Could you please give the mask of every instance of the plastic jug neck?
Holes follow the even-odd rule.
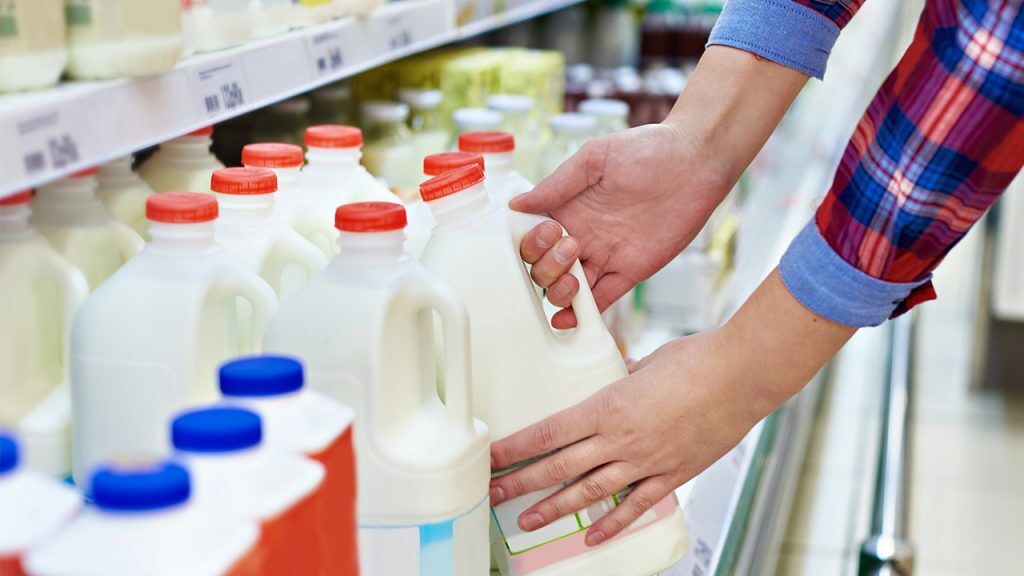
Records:
[[[488,198],[483,181],[454,194],[428,202],[431,212],[439,227],[451,224],[484,212],[493,207]]]
[[[513,152],[502,152],[500,153],[492,153],[484,154],[485,170],[488,176],[502,176],[512,171],[513,156]]]
[[[220,211],[220,219],[224,221],[237,222],[258,222],[273,218],[276,193],[245,195],[239,195],[216,193]]]
[[[102,181],[127,180],[134,180],[137,176],[132,170],[132,165],[133,159],[130,155],[115,159],[99,167],[98,179]]]
[[[210,150],[212,143],[212,139],[207,136],[184,136],[169,141],[161,145],[160,151],[166,157],[171,159],[184,161],[195,160],[205,160],[211,155]]]
[[[299,192],[297,184],[299,179],[301,167],[293,167],[291,168],[272,168],[271,170],[277,175],[278,183],[278,191],[276,193],[278,197],[293,196]]]
[[[28,204],[20,204],[9,206],[0,206],[0,242],[11,240],[19,240],[34,236],[34,229],[30,226],[28,222],[31,210]]]
[[[93,175],[89,177],[73,178],[61,180],[37,189],[35,201],[38,206],[54,205],[66,209],[101,204],[96,194],[97,180]]]
[[[159,249],[178,251],[203,251],[214,245],[215,229],[213,221],[207,222],[183,224],[175,224],[149,221],[149,232],[151,239],[149,246]]]
[[[308,164],[307,168],[315,170],[337,170],[354,169],[360,166],[360,161],[362,153],[360,148],[324,148],[310,147],[306,153],[306,157]]]
[[[393,230],[395,231],[364,233],[340,232],[337,243],[340,248],[340,252],[336,258],[344,263],[356,266],[383,266],[396,264],[404,261],[407,257],[403,249],[405,235],[403,230]]]

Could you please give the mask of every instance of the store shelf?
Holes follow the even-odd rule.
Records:
[[[220,122],[403,57],[544,14],[575,3],[581,0],[509,0],[503,13],[487,14],[457,27],[455,0],[408,0],[383,6],[365,19],[348,18],[292,32],[230,50],[189,58],[167,74],[149,78],[103,82],[71,82],[46,91],[0,96],[0,197],[34,186],[187,133],[199,127]]]

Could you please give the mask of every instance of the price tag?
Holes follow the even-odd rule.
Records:
[[[344,44],[345,30],[331,30],[314,34],[307,39],[307,50],[310,56],[315,71],[318,77],[330,76],[338,74],[344,66],[349,65],[350,52]]]
[[[196,103],[202,116],[212,118],[224,114],[229,114],[244,107],[247,103],[248,91],[246,79],[244,72],[239,64],[233,61],[223,61],[219,63],[197,68],[192,71],[191,80],[193,92],[196,96]]]
[[[383,43],[379,49],[385,52],[399,51],[446,35],[453,29],[453,23],[449,21],[450,14],[439,1],[431,0],[409,1],[388,5],[371,17],[373,36]]]
[[[77,125],[67,114],[65,110],[54,109],[39,112],[12,122],[11,131],[14,137],[13,141],[18,142],[17,151],[21,170],[26,177],[31,178],[40,176],[48,172],[62,170],[80,162],[83,157],[82,145]]]

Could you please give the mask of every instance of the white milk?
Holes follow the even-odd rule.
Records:
[[[265,348],[306,359],[311,387],[356,408],[356,453],[358,458],[360,544],[363,575],[430,574],[468,576],[487,574],[487,530],[488,448],[486,426],[472,418],[472,396],[469,379],[468,318],[459,298],[433,278],[403,249],[402,231],[407,220],[403,208],[389,203],[359,203],[340,208],[337,214],[341,251],[314,281],[274,316],[265,339]],[[443,328],[447,373],[446,404],[438,397],[434,372],[432,310],[438,314]]]
[[[0,524],[0,574],[7,576],[20,576],[24,574],[23,567],[24,556],[31,547],[39,545],[72,520],[80,509],[80,498],[69,486],[30,470],[26,470],[21,464],[18,444],[13,437],[0,432]]]
[[[369,15],[372,11],[386,3],[386,0],[333,0],[332,5],[332,15],[335,17],[341,17],[353,15],[356,16],[364,16]]]
[[[191,17],[191,28],[194,40],[193,49],[197,52],[207,52],[225,49],[243,44],[253,35],[253,17],[257,11],[250,11],[250,0],[192,0]]]
[[[292,25],[295,27],[304,27],[325,22],[331,19],[334,14],[333,0],[292,0]]]
[[[133,157],[130,155],[113,160],[99,167],[97,194],[114,216],[127,225],[144,238],[148,238],[148,222],[145,216],[145,207],[147,199],[153,194],[153,189],[132,170]]]
[[[462,132],[483,131],[493,131],[501,129],[502,113],[485,108],[461,108],[453,111],[452,116],[452,123],[453,127],[452,138],[447,147],[448,150],[458,150],[458,137]]]
[[[136,232],[116,219],[97,196],[96,168],[38,188],[33,202],[30,223],[47,238],[53,247],[85,274],[90,289],[94,290],[142,248],[144,241]]]
[[[0,325],[0,428],[18,429],[25,451],[25,460],[29,467],[54,476],[66,475],[69,469],[69,448],[70,404],[68,386],[68,350],[72,319],[88,293],[88,284],[83,274],[51,248],[45,239],[28,224],[31,192],[25,192],[0,200],[0,286],[4,287],[3,311],[0,315],[4,320]]]
[[[80,310],[73,328],[71,348],[71,371],[73,414],[73,470],[77,483],[83,483],[94,465],[115,455],[166,454],[171,450],[167,423],[172,415],[186,405],[211,402],[217,398],[216,367],[227,358],[256,351],[252,343],[260,343],[267,319],[277,303],[272,288],[240,264],[214,242],[214,220],[218,214],[214,197],[195,193],[168,193],[152,196],[147,205],[152,242],[87,300]],[[245,300],[251,312],[251,321],[241,321],[235,316],[239,300]]]
[[[542,153],[540,165],[542,172],[545,176],[550,175],[566,160],[575,154],[584,144],[588,139],[594,136],[597,129],[597,120],[592,116],[579,113],[564,113],[552,116],[549,122],[552,133],[551,137]]]
[[[227,402],[243,406],[259,413],[264,425],[264,442],[269,448],[302,454],[322,464],[326,469],[323,541],[327,547],[323,555],[327,562],[327,574],[354,575],[358,573],[358,551],[355,535],[356,513],[356,486],[354,453],[351,427],[354,416],[352,409],[316,391],[303,389],[304,379],[302,365],[291,357],[261,356],[236,360],[222,366],[219,372],[221,391]]]
[[[500,112],[502,116],[501,130],[511,133],[515,140],[515,151],[512,157],[512,164],[515,170],[531,179],[541,178],[545,175],[538,175],[540,149],[545,137],[545,132],[542,125],[537,120],[532,98],[524,95],[506,94],[495,94],[487,98],[488,108]]]
[[[56,84],[68,59],[65,44],[64,1],[60,0],[32,0],[28,2],[5,2],[3,6],[5,25],[0,27],[0,92],[7,92],[43,88]]]
[[[209,193],[211,175],[215,171],[225,167],[210,151],[213,130],[211,126],[163,143],[157,152],[139,167],[138,173],[156,193],[185,191]]]
[[[177,459],[186,465],[191,475],[193,501],[222,516],[236,516],[259,523],[261,528],[260,573],[269,576],[293,574],[325,574],[322,552],[325,548],[320,539],[324,502],[324,466],[296,454],[262,448],[262,425],[259,415],[246,409],[223,406],[199,409],[181,414],[172,423],[172,437]]]
[[[145,2],[126,2],[122,0],[66,0],[69,59],[67,71],[69,76],[79,79],[107,79],[128,76],[134,77],[161,74],[173,68],[183,51],[181,0],[149,0]]]
[[[291,28],[292,18],[292,0],[250,0],[250,11],[252,22],[252,38],[263,38],[287,32]]]
[[[364,130],[363,162],[369,172],[378,178],[383,179],[398,196],[404,199],[410,199],[414,197],[419,180],[419,163],[422,155],[405,121],[409,113],[409,106],[403,103],[380,101],[369,101],[361,104],[361,117]]]
[[[511,132],[488,131],[484,132],[465,132],[459,136],[459,147],[462,152],[483,154],[487,181],[486,188],[491,201],[504,206],[514,197],[533,189],[533,184],[524,177],[514,166],[514,154],[517,153],[515,140]]]
[[[277,143],[260,143],[246,145],[242,151],[242,162],[245,167],[270,169],[278,176],[278,186],[274,211],[297,232],[328,256],[336,252],[336,230],[329,225],[318,211],[318,206],[311,194],[305,192],[299,185],[300,172],[303,164],[303,151],[301,147],[289,144]]]
[[[629,129],[628,120],[630,109],[628,103],[620,100],[610,99],[586,99],[579,104],[578,111],[583,114],[594,117],[596,121],[595,136],[601,136]]]
[[[220,206],[220,215],[216,224],[216,241],[247,268],[258,274],[274,288],[279,300],[283,302],[327,264],[327,258],[323,253],[289,226],[274,210],[278,179],[272,171],[260,168],[226,168],[214,173],[211,185]]]
[[[99,469],[91,480],[89,489],[94,505],[87,508],[67,527],[31,550],[25,562],[28,574],[32,576],[214,576],[254,576],[258,573],[252,559],[259,545],[259,528],[254,522],[216,514],[190,501],[190,479],[186,469],[175,463],[139,462],[130,464],[109,464]]]
[[[628,373],[596,306],[579,262],[571,267],[582,288],[572,302],[579,324],[575,330],[555,333],[550,328],[536,290],[518,253],[521,240],[540,219],[510,211],[490,202],[483,186],[483,172],[474,165],[431,179],[420,188],[438,223],[422,257],[423,265],[460,295],[470,312],[473,356],[475,414],[488,424],[493,438],[502,438],[582,401]],[[616,504],[610,499],[529,534],[518,529],[517,515],[555,490],[551,489],[516,498],[493,509],[492,548],[503,574],[596,574],[602,576],[645,576],[671,566],[685,551],[689,537],[674,495],[665,499],[619,537],[593,549],[584,546],[585,529]]]
[[[419,198],[406,203],[406,209],[409,223],[406,234],[405,250],[418,260],[426,246],[435,223],[429,207]],[[474,164],[484,168],[483,155],[455,151],[457,152],[444,152],[425,156],[423,160],[424,180],[450,171],[463,166]]]
[[[409,106],[410,112],[408,123],[419,157],[440,153],[445,151],[450,139],[450,134],[441,110],[444,95],[438,90],[416,89],[403,89],[398,92],[399,99]]]

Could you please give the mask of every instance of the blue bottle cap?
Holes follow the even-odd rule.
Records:
[[[259,445],[262,437],[262,426],[260,417],[252,411],[240,408],[226,407],[216,407],[185,412],[173,420],[171,434],[174,448],[185,452],[212,453],[232,452]]]
[[[104,510],[133,512],[156,510],[173,506],[186,502],[189,498],[191,489],[189,474],[185,468],[178,464],[167,461],[149,461],[126,463],[108,463],[98,468],[92,477],[90,494],[95,505]]]
[[[221,391],[224,396],[247,397],[261,397],[282,395],[300,390],[303,385],[303,369],[301,363],[293,358],[282,356],[256,356],[232,361],[221,366],[219,374]]]
[[[19,461],[19,447],[13,435],[10,434],[5,431],[0,431],[0,474],[4,474],[12,471],[17,468]]]

